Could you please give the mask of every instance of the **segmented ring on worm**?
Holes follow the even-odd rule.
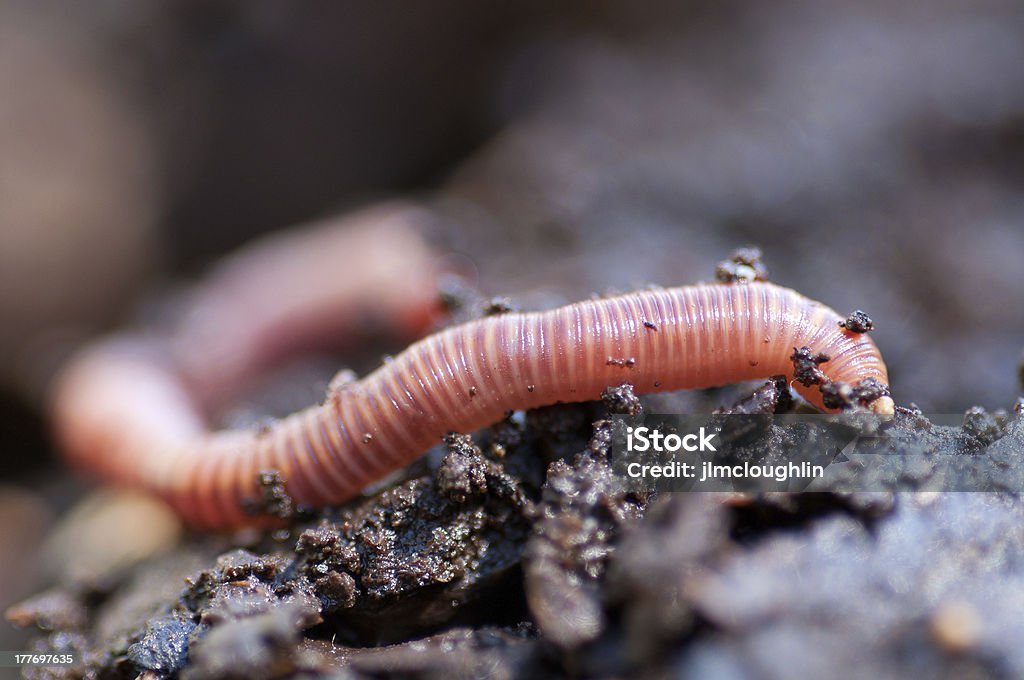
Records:
[[[830,357],[820,368],[829,380],[856,383],[869,378],[888,384],[887,370],[874,343],[867,336],[842,329],[838,313],[787,288],[759,282],[733,285],[705,284],[656,290],[581,302],[545,312],[511,313],[466,323],[424,338],[361,380],[331,387],[324,402],[289,416],[263,431],[207,431],[194,400],[172,364],[164,364],[145,343],[107,342],[87,351],[67,370],[57,392],[57,419],[68,454],[113,479],[149,488],[167,500],[190,524],[207,528],[233,528],[255,521],[244,510],[244,503],[259,496],[258,475],[261,470],[278,470],[295,501],[317,507],[340,503],[358,494],[367,484],[412,461],[449,431],[469,432],[499,420],[505,412],[563,402],[595,400],[606,387],[628,382],[640,393],[714,386],[780,374],[793,375],[792,348],[805,346]],[[876,412],[892,413],[892,400],[882,396],[871,405]],[[796,385],[804,397],[821,408],[820,392]]]

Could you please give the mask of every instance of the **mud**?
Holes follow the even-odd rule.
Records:
[[[551,407],[511,418],[475,436],[449,435],[432,463],[422,463],[372,497],[312,519],[291,514],[289,527],[244,539],[198,539],[191,548],[98,583],[59,587],[11,610],[12,621],[39,629],[35,649],[76,652],[84,664],[74,669],[29,671],[27,677],[165,678],[404,677],[663,677],[667,674],[744,678],[752,667],[764,678],[827,673],[841,677],[1007,677],[1024,673],[1024,659],[1016,642],[1024,629],[1016,613],[1024,602],[1022,511],[1013,495],[954,493],[769,494],[743,498],[701,493],[639,496],[622,492],[609,464],[610,414],[637,414],[648,402],[626,386],[608,389],[600,403]],[[892,453],[934,452],[985,458],[995,471],[1020,466],[1024,425],[1021,415],[969,410],[961,427],[937,427],[912,409],[900,408],[890,434]],[[773,378],[720,412],[776,414],[795,407],[784,380]],[[907,469],[903,483],[926,483],[928,468]],[[907,550],[908,536],[928,550]]]

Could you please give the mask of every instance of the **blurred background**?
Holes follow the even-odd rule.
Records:
[[[601,292],[708,280],[716,263],[738,245],[760,245],[772,279],[845,312],[861,307],[874,318],[897,401],[935,413],[1010,407],[1017,395],[1024,327],[1024,6],[1013,0],[886,2],[593,2],[492,4],[458,0],[427,3],[150,0],[99,0],[89,3],[5,0],[0,3],[0,609],[37,588],[50,573],[35,562],[49,530],[82,489],[65,474],[48,444],[42,407],[47,379],[69,348],[92,335],[136,318],[145,305],[253,236],[395,195],[418,199],[438,215],[438,247],[457,254],[486,295],[508,295],[527,308],[547,306]],[[18,637],[0,625],[0,649],[17,649]]]

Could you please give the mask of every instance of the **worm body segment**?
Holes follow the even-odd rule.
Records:
[[[646,291],[610,298],[586,301],[545,312],[511,313],[470,322],[426,337],[361,380],[331,387],[323,403],[288,416],[266,430],[208,432],[191,396],[171,365],[163,365],[141,345],[107,343],[88,351],[68,370],[58,391],[58,421],[66,450],[81,462],[111,478],[155,490],[196,527],[229,528],[254,522],[243,510],[243,502],[259,497],[258,475],[261,470],[278,470],[296,502],[319,506],[340,503],[358,494],[367,484],[409,463],[450,431],[469,432],[499,420],[506,411],[596,399],[605,387],[629,382],[639,393],[714,386],[793,372],[793,347],[806,346],[831,358],[820,367],[829,380],[856,383],[870,377],[887,384],[886,366],[870,338],[841,328],[838,313],[791,290],[763,282],[738,285],[707,284]],[[892,400],[884,396],[872,405],[877,412],[892,413]],[[797,385],[807,399],[821,407],[819,392]]]

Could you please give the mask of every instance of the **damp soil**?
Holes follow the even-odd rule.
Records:
[[[621,489],[610,466],[611,415],[637,415],[653,405],[626,385],[607,390],[602,401],[516,413],[476,435],[450,434],[436,450],[373,494],[339,509],[316,513],[294,508],[274,477],[267,478],[267,508],[286,521],[286,527],[228,537],[194,537],[176,552],[103,579],[60,585],[11,609],[8,618],[38,631],[32,649],[76,653],[79,666],[28,670],[27,678],[285,678],[784,677],[827,674],[833,677],[1014,677],[1024,673],[1020,611],[1024,595],[1024,511],[1014,497],[991,493],[862,493],[764,494],[741,499],[716,493],[630,493]],[[929,452],[988,458],[996,468],[1018,467],[1024,444],[1024,416],[971,408],[960,427],[938,427],[914,409],[900,407],[890,427],[890,453]],[[785,413],[797,408],[783,379],[735,388],[720,413]]]

